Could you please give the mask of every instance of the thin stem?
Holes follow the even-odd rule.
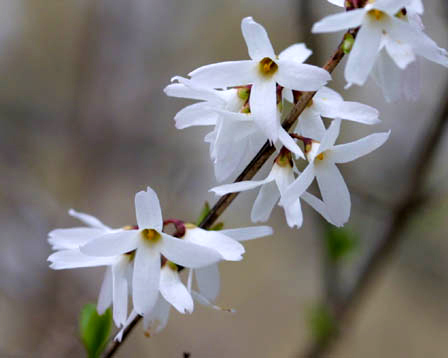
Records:
[[[370,255],[367,256],[360,270],[354,283],[334,312],[334,318],[338,328],[344,327],[350,320],[366,295],[369,288],[391,256],[396,250],[401,240],[404,236],[402,235],[413,216],[423,203],[421,199],[423,187],[428,172],[441,141],[448,123],[448,101],[444,100],[442,109],[436,122],[432,124],[426,135],[420,137],[424,139],[422,145],[419,145],[414,166],[410,175],[411,178],[407,190],[400,203],[392,212],[392,219],[384,235]],[[334,336],[329,339],[314,342],[301,357],[317,358],[326,356],[335,340],[337,334],[343,334],[340,330],[334,330]]]
[[[233,183],[252,179],[275,151],[275,147],[268,141],[266,142],[257,154],[237,178]],[[218,201],[212,208],[207,216],[199,226],[202,228],[207,229],[211,227],[238,195],[240,193],[231,193],[221,197]],[[314,96],[317,92],[302,92],[295,105],[283,122],[282,125],[285,130],[289,131],[295,122],[306,107],[308,103]],[[126,339],[128,335],[142,317],[138,315],[124,332],[121,342],[113,341],[108,350],[104,353],[104,358],[111,358]],[[345,55],[342,49],[343,40],[335,52],[323,67],[326,70],[331,74]],[[348,31],[354,36],[356,36],[358,29]]]

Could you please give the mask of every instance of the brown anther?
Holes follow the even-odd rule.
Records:
[[[144,335],[146,338],[150,338],[151,336],[151,335],[149,331],[149,330],[145,331],[144,330]]]
[[[313,102],[314,104],[313,99],[310,99],[308,103],[306,105],[307,108],[310,108],[313,104]]]
[[[268,57],[264,57],[259,63],[259,69],[262,74],[271,76],[272,75],[277,71],[278,67],[278,66],[273,60]]]

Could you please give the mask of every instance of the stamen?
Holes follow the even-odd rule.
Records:
[[[152,242],[157,242],[161,237],[161,235],[156,231],[152,229],[143,229],[141,233],[144,239],[145,239]]]
[[[368,15],[372,17],[376,20],[378,21],[381,20],[384,15],[384,13],[380,10],[377,9],[373,9],[368,12]]]
[[[277,71],[278,67],[278,65],[271,59],[267,57],[264,57],[259,63],[259,67],[260,71],[263,75],[267,75],[271,76],[272,75]]]

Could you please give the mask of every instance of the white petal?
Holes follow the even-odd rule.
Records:
[[[113,298],[113,290],[112,273],[112,269],[110,265],[106,269],[103,281],[101,286],[97,304],[97,310],[98,314],[103,315],[107,308],[112,304]]]
[[[417,14],[423,14],[424,12],[424,7],[422,1],[423,0],[414,0],[405,8],[409,11],[413,12]]]
[[[257,70],[258,63],[250,60],[248,61],[234,61],[224,62],[203,66],[193,71],[189,74],[192,78],[193,81],[199,85],[206,86],[212,88],[222,88],[234,86],[253,84],[259,76]]]
[[[147,186],[147,190],[138,192],[135,197],[135,202],[137,222],[138,226],[140,230],[145,229],[154,229],[157,231],[161,231],[163,226],[163,222],[160,204],[159,200],[155,191],[148,187]]]
[[[237,261],[242,260],[242,255],[244,254],[245,250],[243,246],[235,240],[220,233],[216,231],[208,231],[197,227],[192,229],[188,229],[184,238],[186,240],[199,245],[204,246],[217,251],[222,257],[222,259],[230,261]]]
[[[384,96],[387,102],[395,102],[401,99],[403,91],[402,77],[403,71],[398,68],[390,57],[385,51],[381,51],[378,57],[372,72],[371,75],[375,81],[377,85],[381,88]],[[404,71],[408,71],[408,68],[411,68],[413,64],[412,64]]]
[[[158,299],[154,308],[151,312],[147,312],[144,316],[143,326],[145,330],[152,334],[153,332],[158,333],[166,327],[169,318],[170,310],[170,306],[168,302],[160,295],[159,295]]]
[[[91,227],[105,230],[109,230],[110,228],[102,223],[100,220],[88,214],[83,213],[75,211],[74,209],[70,209],[68,213],[69,213],[69,215],[76,218],[87,225]]]
[[[302,226],[303,222],[303,215],[301,207],[300,199],[297,199],[291,204],[286,207],[284,207],[285,216],[289,227],[293,228],[295,225],[298,229]]]
[[[196,273],[196,279],[200,293],[208,299],[214,302],[218,296],[220,289],[220,277],[219,268],[217,264],[213,264],[215,265],[210,265],[196,270],[195,275]]]
[[[421,56],[426,58],[429,60],[442,65],[448,68],[448,58],[447,51],[437,46],[437,44],[421,31],[415,28],[405,21],[394,18],[391,18],[390,26],[388,26],[387,31],[393,39],[401,41],[412,46],[415,52]]]
[[[319,151],[319,153],[321,153],[332,147],[335,143],[339,135],[340,131],[341,120],[340,119],[336,119],[331,122],[331,123],[324,136],[320,144]]]
[[[129,258],[124,256],[119,259],[117,263],[112,266],[113,288],[113,318],[116,326],[118,327],[126,322],[128,305],[128,286],[127,277],[129,265]]]
[[[278,57],[282,60],[289,60],[294,61],[299,63],[303,63],[304,62],[311,56],[312,52],[310,49],[308,49],[304,43],[297,43],[290,46],[281,52]]]
[[[194,300],[195,300],[202,305],[206,306],[219,311],[223,311],[233,313],[236,311],[233,309],[223,308],[212,303],[211,300],[207,299],[206,297],[195,291],[192,291],[192,296]]]
[[[293,61],[280,59],[278,62],[278,70],[274,75],[275,80],[281,85],[287,88],[302,91],[313,91],[317,90],[323,86],[329,81],[331,80],[331,75],[325,70],[319,67],[311,65],[297,63]]]
[[[225,195],[229,193],[245,191],[250,190],[269,182],[273,180],[272,178],[268,177],[266,179],[259,181],[246,181],[238,182],[230,184],[227,184],[215,187],[209,190],[210,191],[215,193],[220,196]]]
[[[321,87],[317,92],[313,98],[313,106],[318,103],[326,103],[341,102],[343,101],[343,97],[336,91],[328,87]]]
[[[56,229],[50,232],[48,240],[54,250],[65,249],[75,249],[93,239],[101,236],[105,234],[105,232],[103,229],[93,228],[88,228],[82,227],[80,228],[60,229]]]
[[[187,289],[183,284],[180,279],[178,272],[174,270],[167,264],[163,267],[161,271],[160,282],[160,292],[166,301],[175,307],[179,312],[183,314],[192,312],[194,307],[193,300],[190,294]]]
[[[161,262],[160,251],[161,246],[160,243],[152,243],[142,239],[139,243],[134,260],[134,266],[132,287],[133,291],[133,305],[136,312],[142,315],[147,312],[151,311],[155,305],[157,300],[159,290]]]
[[[357,159],[370,153],[375,150],[381,146],[386,142],[390,135],[390,131],[386,133],[376,133],[350,143],[340,145],[336,145],[333,149],[330,155],[331,160],[337,163],[346,163]]]
[[[285,192],[288,186],[295,180],[293,168],[288,166],[282,167],[276,164],[274,164],[272,171],[276,183],[280,193],[280,195],[284,195]]]
[[[387,13],[392,16],[395,16],[396,13],[407,6],[413,1],[411,0],[378,0],[374,3],[374,7],[383,11]]]
[[[304,192],[301,197],[305,202],[306,202],[316,211],[331,224],[335,225],[335,223],[330,219],[327,207],[324,202],[313,195],[309,194],[308,192]]]
[[[206,266],[217,262],[221,260],[221,255],[215,250],[180,239],[172,237],[172,236],[162,233],[163,239],[163,244],[161,249],[162,253],[166,258],[175,263],[184,267],[195,268]]]
[[[249,102],[250,100],[250,107],[255,121],[263,131],[267,137],[273,141],[276,141],[278,137],[278,132],[281,125],[277,113],[277,106],[276,101],[277,97],[276,92],[276,84],[274,80],[270,79],[257,82],[252,87]]]
[[[263,222],[268,220],[273,209],[275,205],[278,201],[280,197],[280,194],[278,189],[276,183],[271,182],[262,186],[254,203],[251,213],[251,218],[252,222]]]
[[[241,27],[244,39],[248,48],[249,56],[254,60],[258,61],[266,57],[270,58],[274,58],[275,54],[267,33],[263,26],[254,21],[252,17],[247,17],[242,20]]]
[[[382,32],[380,27],[376,26],[371,26],[369,21],[366,21],[360,29],[348,59],[345,69],[345,78],[348,83],[352,84],[363,85],[366,81],[374,65],[380,46]]]
[[[365,124],[370,125],[376,124],[380,122],[379,118],[379,114],[378,110],[370,106],[363,104],[355,102],[344,101],[335,109],[334,114],[331,118],[339,118],[356,122]]]
[[[420,61],[418,60],[412,63],[404,70],[403,75],[403,82],[404,98],[409,101],[416,101],[420,98],[421,94],[421,80]]]
[[[136,311],[134,310],[133,310],[127,319],[124,325],[123,326],[114,338],[114,341],[121,342],[123,337],[124,332],[128,327],[134,320],[138,315]]]
[[[314,168],[314,164],[310,163],[294,182],[288,187],[281,199],[280,205],[284,207],[290,205],[302,195],[312,183],[315,177]]]
[[[321,141],[326,131],[323,121],[320,115],[315,111],[311,108],[306,108],[302,113],[299,118],[298,124],[296,128],[296,132],[301,135],[305,137],[313,139],[317,141]]]
[[[188,106],[179,111],[174,118],[176,122],[176,129],[182,129],[187,128],[193,126],[199,126],[216,125],[218,114],[211,108],[210,104],[206,103],[196,103]]]
[[[88,256],[83,254],[79,250],[75,249],[76,250],[66,250],[58,251],[49,256],[47,260],[53,263],[49,266],[54,270],[65,269],[92,267],[109,265],[115,261],[115,257],[98,257]]]
[[[405,69],[410,63],[414,62],[416,58],[412,48],[409,44],[405,44],[394,40],[387,36],[388,40],[384,42],[386,50],[389,55],[400,69]]]
[[[295,141],[286,130],[281,127],[280,126],[279,133],[279,139],[280,143],[293,153],[298,157],[305,159],[305,157],[302,151]]]
[[[201,87],[196,84],[192,81],[181,77],[175,77],[171,80],[177,80],[181,82],[168,85],[164,90],[165,94],[172,97],[183,98],[205,101],[216,103],[220,103],[224,106],[225,102],[221,97],[218,91],[211,89]]]
[[[328,161],[323,161],[315,167],[316,177],[317,181],[323,200],[327,206],[329,215],[331,219],[336,225],[341,226],[345,224],[349,219],[351,206],[350,195],[345,182],[339,170],[334,163]]]
[[[125,230],[120,232],[108,234],[102,236],[91,240],[87,243],[79,248],[82,252],[87,255],[96,256],[111,256],[123,254],[132,251],[137,247],[137,243],[140,236],[140,232],[136,230]]]
[[[327,1],[335,5],[340,7],[344,7],[345,5],[345,0],[329,0]]]
[[[255,239],[267,236],[273,235],[273,229],[268,226],[252,226],[254,227],[249,227],[233,229],[228,229],[222,230],[219,232],[238,241],[246,241]]]
[[[365,9],[357,9],[350,11],[346,12],[328,16],[313,25],[312,32],[316,33],[335,32],[351,28],[355,28],[361,25],[363,19],[365,14]]]

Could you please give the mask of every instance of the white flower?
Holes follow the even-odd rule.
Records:
[[[238,89],[218,90],[207,88],[200,86],[192,81],[176,75],[171,81],[178,81],[178,83],[173,83],[167,86],[164,91],[168,96],[182,98],[192,99],[202,101],[188,106],[184,108],[176,114],[175,118],[176,124],[176,128],[181,129],[194,126],[216,125],[219,115],[214,109],[219,109],[231,111],[240,111],[244,105],[244,101],[238,94]]]
[[[237,113],[225,111],[218,111],[222,116],[224,124],[222,125],[228,127],[226,132],[221,133],[222,142],[218,143],[218,136],[214,149],[218,152],[224,152],[229,145],[232,145],[228,142],[234,142],[245,141],[245,138],[251,136],[260,136],[261,132],[260,133],[259,120],[258,122],[254,113]],[[278,140],[276,144],[278,148],[284,146],[298,157],[305,158],[302,151],[289,134],[281,125],[278,132]],[[281,114],[280,110],[276,110],[276,117],[278,122],[280,123]],[[232,126],[234,131],[232,133],[230,126]],[[229,124],[224,123],[229,121]],[[268,138],[262,137],[266,140]]]
[[[277,95],[277,83],[284,87],[304,91],[317,90],[332,78],[328,72],[320,68],[302,63],[310,55],[310,51],[302,44],[294,44],[276,56],[265,29],[250,17],[242,19],[242,32],[247,45],[251,60],[224,62],[200,67],[189,74],[194,82],[212,88],[224,88],[232,86],[252,85],[249,101],[251,111],[267,136],[273,141],[277,141],[280,124],[276,117]]]
[[[215,129],[206,136],[205,141],[210,143],[210,155],[214,165],[215,176],[220,182],[228,178],[245,167],[260,149],[267,139],[265,135],[254,122],[254,121],[245,115],[238,116],[234,117],[230,112],[221,112]]]
[[[166,326],[168,322],[170,311],[170,306],[168,302],[160,295],[158,295],[156,303],[151,311],[143,316],[143,325],[145,333],[148,337],[153,333],[158,333],[163,330]],[[113,340],[121,342],[124,332],[139,314],[134,310],[133,310],[123,326]]]
[[[373,67],[381,48],[383,36],[388,35],[393,41],[383,41],[386,51],[400,69],[405,69],[410,63],[415,61],[415,56],[419,55],[444,66],[448,67],[448,58],[446,50],[439,48],[435,42],[401,16],[395,16],[404,8],[411,5],[411,9],[418,10],[418,4],[410,0],[380,0],[374,1],[370,0],[365,7],[326,17],[313,26],[313,33],[334,32],[351,28],[361,27],[349,56],[345,70],[345,77],[349,85],[353,84],[364,85]]]
[[[68,213],[91,227],[83,227],[64,229],[57,229],[50,232],[48,241],[56,252],[51,255],[48,259],[51,263],[50,267],[55,270],[88,267],[107,266],[106,271],[101,288],[98,300],[97,309],[99,314],[103,314],[107,308],[113,304],[113,316],[115,324],[119,326],[125,323],[127,315],[128,303],[128,287],[132,277],[133,255],[121,255],[106,257],[96,257],[83,254],[79,249],[80,246],[85,244],[95,238],[106,234],[122,232],[125,229],[112,229],[102,223],[97,219],[90,215],[70,210]]]
[[[264,180],[258,181],[245,181],[219,186],[209,190],[221,196],[233,192],[239,192],[261,187],[258,195],[254,203],[251,213],[251,220],[254,222],[263,221],[267,221],[275,205],[280,199],[284,197],[287,187],[295,180],[293,164],[290,153],[284,152],[278,156],[269,174]],[[293,205],[283,206],[288,225],[292,227],[296,226],[301,228],[303,221],[302,211],[300,203],[300,196],[296,196]],[[325,206],[320,200],[310,194],[303,192],[301,196],[305,201],[323,216],[329,220]]]
[[[220,253],[224,260],[233,261],[241,259],[236,254],[234,247],[239,247],[235,244],[241,245],[239,242],[251,240],[274,234],[272,228],[267,226],[260,226],[230,229],[215,231],[208,231],[192,226],[187,225],[186,233],[184,238],[198,244],[210,247],[214,246],[214,242],[221,242],[221,246]],[[220,289],[220,277],[218,264],[214,264],[198,269],[191,269],[188,278],[188,286],[194,298],[202,304],[216,309],[217,307],[212,302],[216,300]],[[191,291],[193,277],[195,277],[199,292]]]
[[[378,148],[388,139],[390,132],[373,134],[354,142],[340,145],[334,145],[340,130],[341,119],[334,119],[331,124],[325,135],[320,143],[314,142],[307,154],[309,159],[309,164],[299,177],[285,190],[281,203],[285,208],[294,205],[295,201],[302,195],[316,178],[324,202],[328,209],[328,214],[331,220],[335,225],[340,226],[344,225],[349,219],[351,206],[349,191],[343,178],[336,164],[350,162],[371,152]]]
[[[155,192],[149,186],[146,192],[142,191],[136,194],[135,198],[136,214],[138,228],[105,235],[91,240],[80,248],[84,254],[94,256],[115,256],[136,250],[135,255],[132,282],[132,293],[134,309],[140,314],[151,311],[156,303],[159,288],[161,265],[161,254],[175,264],[187,267],[200,267],[209,265],[220,260],[220,255],[215,251],[171,236],[162,232],[163,222],[159,201]]]
[[[376,124],[380,122],[378,118],[379,114],[375,108],[360,103],[354,102],[344,101],[341,95],[328,87],[324,87],[319,90],[299,117],[298,123],[294,132],[305,137],[320,141],[325,133],[325,128],[322,117],[331,118],[337,118],[370,125]]]

